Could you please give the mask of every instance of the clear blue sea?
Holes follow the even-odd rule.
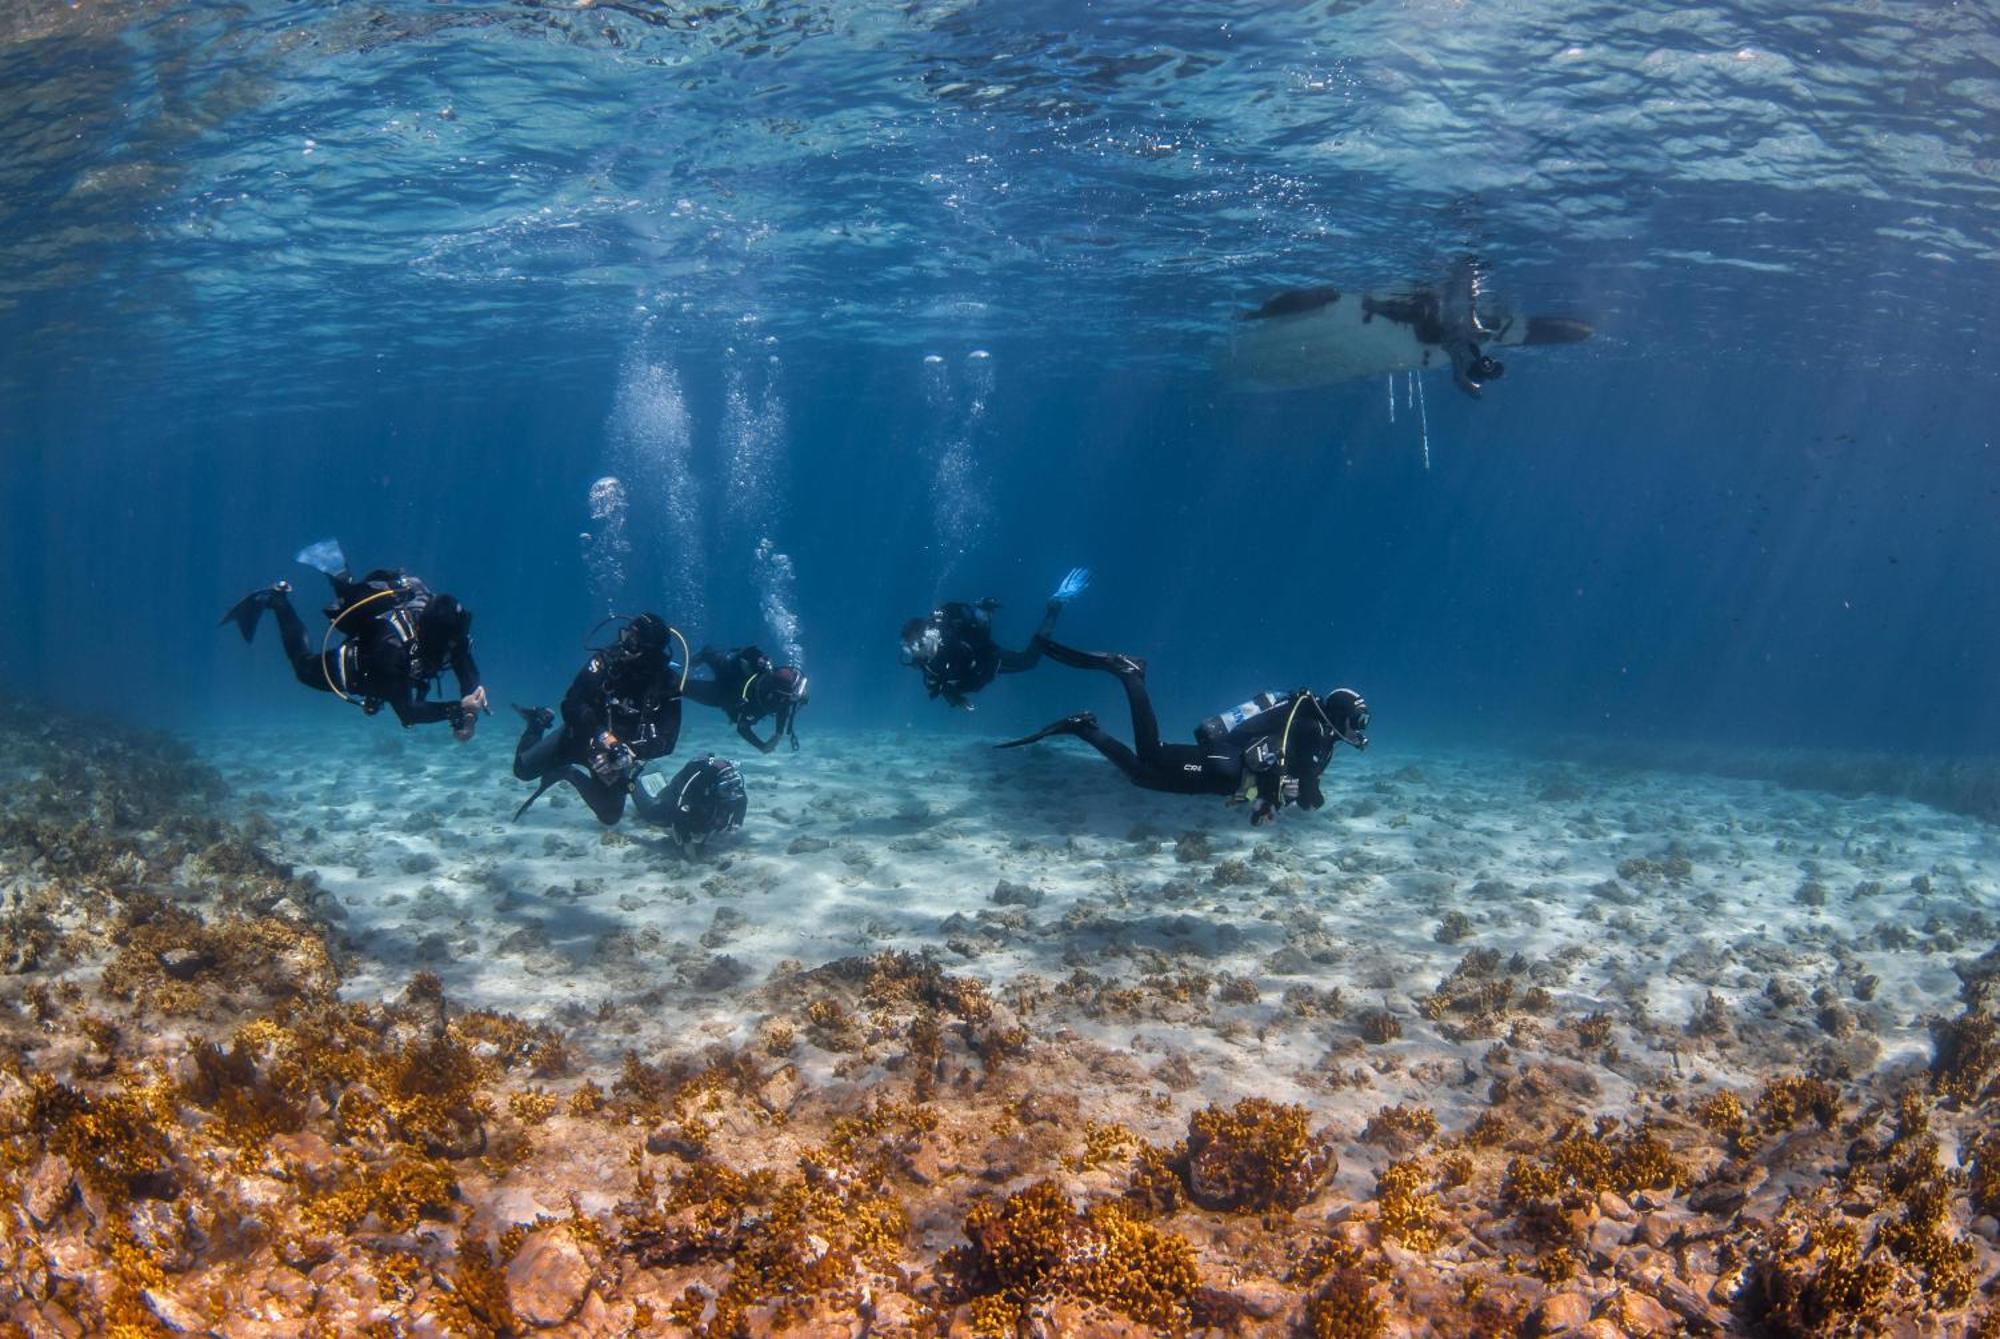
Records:
[[[1988,7],[1908,3],[1671,5],[1364,3],[263,4],[78,3],[15,5],[0,22],[0,675],[8,690],[195,733],[225,723],[322,721],[339,705],[297,689],[269,646],[246,648],[215,619],[245,589],[287,576],[316,604],[320,579],[290,559],[303,543],[338,535],[359,566],[406,566],[475,609],[477,648],[496,702],[553,698],[604,609],[658,608],[700,642],[781,644],[787,617],[814,679],[810,722],[1002,736],[1084,705],[1116,710],[1106,685],[1051,671],[1001,681],[972,715],[947,713],[895,659],[897,627],[942,599],[999,598],[1002,641],[1024,641],[1054,580],[1076,563],[1097,574],[1062,626],[1071,641],[1148,656],[1167,736],[1267,686],[1354,684],[1374,705],[1376,746],[1571,739],[1862,750],[1919,760],[2000,750],[1993,661],[2000,644],[2000,353],[1988,333],[2000,300],[2000,39]],[[1296,286],[1382,291],[1434,280],[1471,255],[1506,308],[1591,321],[1590,343],[1520,351],[1477,403],[1429,371],[1414,406],[1408,378],[1245,394],[1215,372],[1238,313]],[[628,552],[616,573],[589,567],[590,486],[607,475],[626,484]]]
[[[0,1333],[17,1334],[895,1336],[2000,1335],[2000,0],[0,0]],[[647,826],[579,769],[525,812],[513,706],[554,706],[613,617],[656,610],[694,647],[756,644],[809,676],[797,748],[758,754],[700,705],[655,777],[714,751],[739,762],[748,817],[705,844]],[[905,620],[989,598],[999,644],[1021,649],[1072,568],[1092,573],[1055,628],[1065,644],[1141,658],[1166,742],[1266,690],[1357,690],[1370,736],[1284,812],[1136,788],[1068,731],[1008,753],[989,747],[1084,710],[1132,737],[1118,682],[1049,659],[950,708],[898,659]],[[318,644],[327,583],[293,555],[332,538],[358,571],[400,567],[463,602],[493,714],[466,743],[302,688],[269,620],[248,646],[223,611],[283,579]],[[1256,746],[1172,755],[1167,792],[1232,768]]]

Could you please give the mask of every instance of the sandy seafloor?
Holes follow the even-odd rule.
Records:
[[[1128,1056],[1143,1070],[1086,1097],[1084,1115],[1168,1134],[1196,1107],[1253,1095],[1307,1104],[1317,1118],[1355,1130],[1387,1102],[1423,1103],[1460,1128],[1489,1101],[1478,1063],[1493,1039],[1450,1012],[1433,1021],[1421,1006],[1473,950],[1497,951],[1518,988],[1548,990],[1547,1023],[1607,1016],[1610,1045],[1585,1048],[1597,1109],[1618,1114],[1670,1073],[1677,1085],[1752,1088],[1776,1072],[1807,1069],[1855,1080],[1921,1072],[1932,1055],[1927,1019],[1955,1012],[1962,982],[1952,963],[1991,947],[2000,923],[2000,833],[1989,825],[1892,798],[1849,799],[1755,782],[1549,763],[1501,753],[1339,752],[1319,812],[1292,810],[1264,829],[1218,800],[1143,793],[1073,742],[1002,754],[982,743],[907,732],[806,732],[804,749],[763,757],[698,720],[666,769],[711,750],[739,760],[751,799],[744,830],[691,857],[634,817],[607,831],[564,786],[512,821],[529,787],[510,776],[511,735],[495,720],[471,746],[387,727],[216,736],[203,747],[244,806],[276,824],[268,849],[318,877],[344,913],[348,998],[389,999],[420,969],[439,974],[453,1003],[559,1023],[603,1059],[754,1042],[771,974],[893,948],[936,954],[949,972],[983,979],[999,998],[1040,999],[1079,971],[1101,981],[1055,1008],[1067,1037]],[[1342,1189],[1365,1198],[1378,1161],[1344,1158]],[[803,1046],[796,1058],[809,1080],[829,1077],[838,1058]],[[1363,1036],[1376,1010],[1395,1016],[1401,1036],[1377,1045]],[[1158,986],[1188,972],[1212,978],[1189,1002]],[[1101,987],[1150,983],[1149,999],[1123,1007]],[[608,1002],[618,1021],[594,1036],[589,1021]],[[1173,1111],[1137,1101],[1166,1088]]]
[[[511,733],[490,721],[473,744],[342,715],[173,740],[96,727],[100,748],[78,753],[79,723],[0,702],[0,1335],[621,1336],[854,1339],[1563,1335],[2000,1335],[2000,828],[1907,801],[1477,751],[1342,750],[1321,812],[1291,811],[1263,830],[1217,800],[1144,794],[1071,740],[1005,754],[968,735],[805,729],[803,750],[757,757],[702,713],[665,769],[712,748],[741,761],[751,798],[745,829],[691,854],[636,819],[608,831],[560,787],[517,822]]]

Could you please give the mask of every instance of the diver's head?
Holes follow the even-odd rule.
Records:
[[[903,663],[918,666],[927,664],[935,658],[941,648],[943,639],[942,631],[935,620],[916,618],[908,621],[904,626],[901,633]]]
[[[623,656],[636,656],[648,653],[664,653],[669,635],[668,625],[656,613],[644,612],[627,620],[619,631],[616,644],[618,653]]]
[[[809,681],[802,671],[792,666],[784,666],[771,671],[768,678],[769,690],[780,703],[788,705],[795,711],[807,704],[809,697]]]
[[[1355,691],[1345,688],[1331,690],[1321,701],[1334,737],[1359,750],[1368,746],[1366,731],[1370,721],[1370,712],[1365,700]]]
[[[429,666],[442,666],[454,651],[469,644],[472,613],[450,594],[438,594],[427,602],[416,619],[417,643],[422,661]]]
[[[1490,356],[1482,354],[1471,361],[1467,375],[1474,383],[1483,383],[1500,378],[1504,375],[1505,365]]]

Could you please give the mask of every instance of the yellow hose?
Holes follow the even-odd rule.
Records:
[[[326,679],[328,688],[345,702],[352,703],[356,701],[335,684],[326,664],[326,654],[331,638],[342,622],[353,612],[382,598],[396,594],[393,588],[377,592],[345,608],[330,622],[322,641],[321,659],[323,675]]]
[[[683,668],[678,691],[683,692],[691,669],[691,653],[687,640],[677,627],[668,624],[668,629],[681,644],[683,652]]]

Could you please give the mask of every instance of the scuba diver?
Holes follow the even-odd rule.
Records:
[[[1042,651],[1060,664],[1112,673],[1121,681],[1130,703],[1134,740],[1131,748],[1102,731],[1094,714],[1085,711],[1059,720],[1030,735],[996,746],[1011,749],[1055,735],[1073,735],[1092,745],[1141,788],[1172,793],[1226,795],[1231,804],[1252,802],[1252,825],[1268,823],[1289,803],[1317,810],[1324,802],[1319,779],[1339,742],[1365,750],[1370,711],[1360,695],[1343,687],[1321,696],[1303,688],[1287,693],[1266,693],[1200,724],[1194,745],[1162,743],[1145,682],[1146,663],[1128,656],[1076,650],[1042,639]]]
[[[431,592],[423,581],[398,569],[373,569],[357,580],[351,578],[338,540],[324,540],[301,551],[295,559],[328,575],[335,597],[323,610],[330,623],[317,652],[309,646],[304,624],[290,601],[291,585],[284,580],[245,596],[223,616],[222,623],[235,623],[246,643],[252,641],[263,612],[270,610],[277,619],[284,650],[300,683],[358,705],[370,716],[387,704],[404,727],[445,721],[461,743],[472,739],[480,712],[491,714],[470,647],[471,613],[451,595]],[[430,694],[447,667],[453,672],[461,696],[456,700],[430,700]],[[343,637],[339,646],[328,649],[336,631]]]
[[[603,825],[618,823],[632,782],[645,762],[671,754],[678,738],[685,670],[668,656],[668,637],[680,635],[657,614],[647,612],[626,619],[612,645],[595,650],[575,676],[561,704],[561,729],[552,731],[559,717],[545,707],[515,707],[525,721],[512,766],[517,779],[540,782],[537,790],[516,810],[516,820],[552,786],[568,780]]]
[[[789,737],[792,751],[799,749],[795,726],[797,712],[808,702],[808,679],[796,666],[777,666],[755,645],[724,652],[706,646],[694,656],[694,663],[710,670],[710,678],[688,680],[684,695],[693,702],[723,710],[742,738],[766,755],[774,751],[781,737]],[[759,738],[753,727],[768,716],[775,720],[770,739]]]
[[[929,617],[908,620],[901,632],[903,662],[920,670],[930,698],[943,697],[951,707],[974,709],[969,696],[989,685],[998,674],[1021,673],[1038,665],[1047,638],[1066,604],[1088,587],[1090,574],[1086,568],[1072,568],[1049,598],[1042,622],[1025,650],[1015,652],[1002,649],[993,639],[990,616],[1000,603],[990,598],[972,604],[949,602],[934,610]]]
[[[741,827],[747,811],[747,796],[741,775],[734,763],[711,754],[698,761],[690,761],[670,780],[654,789],[656,778],[643,773],[633,779],[629,790],[636,810],[647,823],[668,830],[683,847],[699,845],[729,829]]]

